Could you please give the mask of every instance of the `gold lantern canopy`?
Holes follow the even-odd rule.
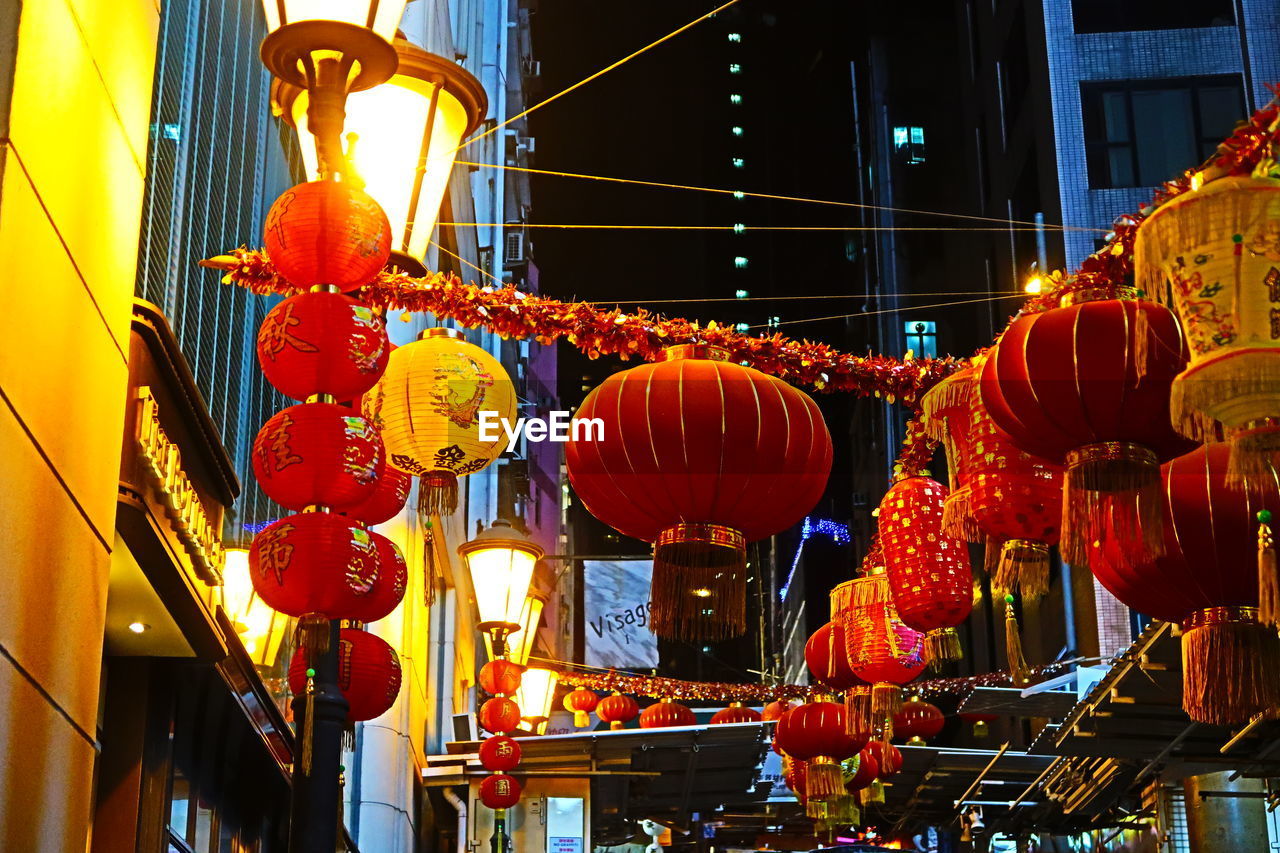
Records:
[[[387,213],[394,238],[393,264],[414,275],[425,274],[423,264],[460,143],[479,126],[487,110],[487,98],[481,83],[459,65],[428,52],[401,37],[394,40],[399,67],[387,83],[349,96],[346,103],[345,132],[353,143],[347,152],[365,189]],[[303,87],[278,81],[273,95],[276,107],[301,136],[309,129],[310,94]],[[314,150],[303,144],[302,155],[309,175],[317,175],[321,166]]]

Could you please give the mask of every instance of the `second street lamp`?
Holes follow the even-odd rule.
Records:
[[[480,619],[477,629],[489,635],[493,656],[506,656],[506,637],[521,629],[521,615],[529,590],[535,564],[544,554],[544,550],[505,520],[497,520],[473,539],[459,546],[458,550],[469,570]]]
[[[547,594],[533,589],[526,598],[518,621],[520,627],[508,646],[508,660],[522,666],[526,666],[530,657],[543,610],[547,600]],[[494,659],[495,655],[490,636],[485,634],[485,643],[489,658]]]

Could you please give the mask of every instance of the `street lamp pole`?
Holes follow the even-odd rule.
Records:
[[[349,707],[338,686],[338,669],[340,642],[340,621],[330,621],[329,650],[315,661],[312,696],[297,696],[293,701],[295,718],[311,728],[311,753],[309,761],[294,760],[288,853],[330,853],[338,847],[341,787],[339,782],[342,738]],[[309,709],[312,719],[305,719]]]

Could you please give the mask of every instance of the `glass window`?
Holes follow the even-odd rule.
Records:
[[[736,289],[735,292],[735,298],[740,299],[745,299],[749,297],[749,292],[745,289]]]
[[[936,329],[936,323],[932,321],[909,320],[904,322],[904,332],[906,348],[912,351],[917,358],[937,358]]]
[[[744,158],[738,157],[734,157],[730,160],[734,168],[744,168],[745,162]]]
[[[739,126],[732,126],[731,131],[732,135],[736,137],[741,137],[744,133],[743,127]]]
[[[730,94],[730,103],[734,105],[740,105],[742,102],[742,95],[735,93]]]
[[[923,128],[916,126],[899,126],[893,128],[892,133],[893,144],[895,153],[901,160],[908,164],[917,164],[925,162]]]
[[[739,74],[742,72],[742,68],[741,64],[737,63],[731,63],[729,66],[729,73],[734,74]]]
[[[749,262],[748,258],[744,256],[734,256],[734,267],[738,269],[743,269],[747,267]]]
[[[1090,33],[1178,29],[1235,25],[1235,18],[1232,0],[1072,0],[1071,4],[1075,33]]]
[[[741,42],[741,34],[736,32],[732,32],[728,34],[728,41],[731,43],[737,43]]]

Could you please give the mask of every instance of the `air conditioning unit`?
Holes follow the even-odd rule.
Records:
[[[524,230],[512,229],[507,231],[504,238],[504,250],[503,259],[504,267],[510,267],[526,263],[526,236]]]

